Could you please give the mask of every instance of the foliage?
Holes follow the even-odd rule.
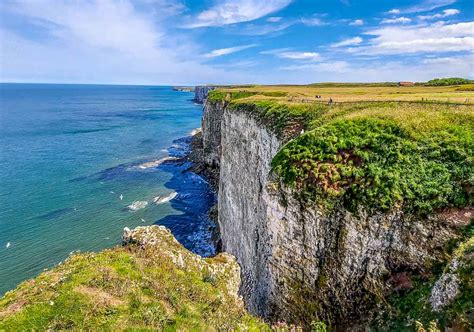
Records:
[[[327,330],[327,326],[324,322],[320,321],[314,321],[312,322],[311,323],[311,331],[314,332],[326,332]]]
[[[454,300],[440,312],[434,312],[432,311],[428,300],[430,296],[432,287],[441,274],[441,271],[434,270],[428,281],[424,277],[418,276],[412,277],[413,288],[406,292],[396,292],[388,297],[388,308],[383,311],[372,324],[380,331],[390,330],[403,331],[413,331],[414,328],[419,331],[432,331],[445,330],[449,328],[456,330],[469,330],[472,325],[472,313],[474,293],[473,274],[474,264],[472,254],[474,251],[474,236],[464,240],[459,246],[451,258],[456,259],[460,262],[460,267],[456,273],[461,279],[460,293]],[[444,269],[446,273],[449,262]]]
[[[303,199],[315,202],[322,207],[329,208],[342,204],[353,212],[361,206],[371,210],[387,210],[398,207],[412,213],[425,214],[446,207],[459,207],[472,204],[471,189],[474,185],[473,170],[474,140],[474,106],[427,102],[363,102],[332,105],[319,102],[299,102],[288,95],[287,99],[267,96],[269,89],[259,93],[256,86],[253,91],[213,90],[213,99],[225,98],[230,109],[251,114],[284,140],[293,139],[279,151],[272,163],[274,171],[279,174],[285,183],[297,189]]]
[[[187,251],[170,237],[156,246],[141,247],[133,245],[122,248],[116,248],[98,253],[75,254],[62,264],[32,280],[24,282],[16,289],[7,293],[0,301],[0,331],[47,330],[152,330],[213,331],[218,329],[227,330],[251,330],[268,331],[268,327],[258,319],[247,314],[238,299],[227,291],[229,275],[237,272],[226,265],[226,260],[220,256],[203,260]],[[177,257],[181,264],[173,263],[173,257]]]
[[[357,119],[331,122],[297,138],[285,146],[274,158],[273,167],[286,183],[298,189],[305,198],[325,203],[326,207],[331,207],[338,202],[342,202],[348,208],[354,211],[361,205],[369,209],[386,210],[401,206],[411,212],[428,213],[435,209],[448,206],[465,206],[468,202],[467,194],[462,188],[463,181],[468,181],[473,168],[468,160],[473,146],[462,149],[462,138],[456,137],[454,133],[438,133],[426,139],[414,140],[409,133],[392,121],[375,119]]]
[[[474,80],[472,80],[461,78],[441,78],[437,79],[434,79],[429,81],[424,84],[427,86],[444,86],[459,85],[470,84],[474,83]]]

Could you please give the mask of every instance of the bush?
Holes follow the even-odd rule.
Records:
[[[470,84],[474,83],[474,80],[472,80],[461,78],[443,78],[439,79],[434,79],[429,81],[424,84],[427,86],[440,86],[459,85]]]

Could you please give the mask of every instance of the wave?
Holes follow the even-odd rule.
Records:
[[[163,204],[168,202],[172,200],[178,195],[177,192],[171,192],[170,194],[163,196],[158,196],[153,199],[153,202],[157,205]]]
[[[148,204],[148,202],[146,201],[136,201],[131,204],[127,206],[128,209],[132,211],[136,211],[145,208]]]
[[[197,128],[193,130],[189,133],[191,134],[189,135],[194,136],[202,131],[202,130],[201,128]]]
[[[171,161],[175,161],[180,159],[181,158],[168,156],[169,157],[165,157],[158,160],[147,162],[144,163],[139,165],[138,166],[139,169],[144,169],[153,168],[158,166],[165,162]]]

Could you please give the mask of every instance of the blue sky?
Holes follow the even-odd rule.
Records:
[[[125,84],[168,84],[303,83],[337,81],[362,82],[373,81],[426,80],[436,77],[457,76],[474,78],[474,5],[472,0],[214,0],[23,0],[2,0],[0,4],[0,82],[98,83]]]

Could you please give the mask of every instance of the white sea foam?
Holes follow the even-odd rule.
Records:
[[[202,131],[202,130],[201,128],[197,128],[193,130],[189,133],[191,134],[189,135],[194,136]]]
[[[153,202],[157,205],[163,204],[172,200],[177,196],[177,193],[175,192],[173,192],[169,194],[164,196],[158,196],[153,199]]]
[[[146,201],[136,201],[131,204],[127,206],[128,209],[132,211],[137,211],[137,210],[145,208],[148,204],[148,202]]]
[[[138,168],[142,169],[146,169],[154,167],[156,167],[167,161],[179,160],[178,159],[180,158],[174,157],[169,156],[167,157],[161,158],[161,159],[144,163],[138,166]]]

